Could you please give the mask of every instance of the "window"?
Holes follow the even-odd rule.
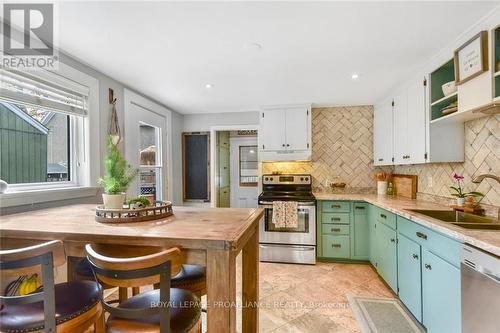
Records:
[[[258,167],[257,146],[240,146],[239,151],[239,166],[240,186],[244,186],[253,187],[258,185]]]
[[[76,147],[83,143],[83,121],[87,114],[87,108],[88,88],[53,74],[53,80],[43,79],[39,76],[29,73],[0,69],[1,78],[0,83],[0,178],[13,185],[43,185],[50,186],[66,184],[78,185],[78,172],[77,168],[79,152]]]

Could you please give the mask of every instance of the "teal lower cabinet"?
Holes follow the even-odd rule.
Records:
[[[423,311],[422,315],[423,319],[422,323],[426,328],[428,333],[452,333],[461,332],[461,293],[460,270],[456,267],[427,250],[422,249],[422,293]]]
[[[345,259],[350,259],[350,252],[349,235],[342,235],[338,236],[330,235],[322,235],[322,252],[324,257],[336,258]]]
[[[422,322],[422,289],[421,266],[421,248],[419,244],[401,234],[398,234],[398,294],[400,299],[415,317],[418,321]]]
[[[397,258],[396,231],[382,223],[376,223],[376,240],[378,248],[377,271],[390,287],[394,291],[397,293]]]
[[[352,221],[351,246],[351,259],[362,260],[369,260],[369,235],[368,212],[368,204],[361,202],[353,202],[353,217]]]
[[[375,267],[377,267],[378,255],[377,257],[378,251],[378,245],[376,235],[376,226],[377,222],[375,218],[374,217],[373,205],[369,205],[368,210],[368,221],[369,235],[368,239],[369,243],[369,260],[371,264]]]

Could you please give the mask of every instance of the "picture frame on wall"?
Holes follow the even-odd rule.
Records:
[[[454,52],[455,72],[455,81],[457,85],[459,85],[468,81],[487,71],[488,71],[488,31],[482,31],[473,37]]]

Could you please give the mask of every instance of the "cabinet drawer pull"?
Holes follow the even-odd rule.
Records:
[[[418,259],[418,255],[417,254],[413,254],[412,256],[414,259]]]
[[[427,240],[427,235],[420,232],[416,232],[416,236],[423,239]]]
[[[331,208],[336,208],[340,209],[341,207],[341,205],[331,205]]]
[[[365,207],[363,206],[355,206],[355,209],[365,209]]]
[[[425,264],[425,268],[429,270],[433,269],[432,268],[430,264]]]
[[[385,219],[388,217],[384,214],[380,214],[380,217]]]
[[[333,216],[331,219],[333,221],[341,221],[341,219],[337,217],[334,218]]]
[[[332,247],[335,248],[340,248],[341,246],[341,244],[332,244]]]
[[[340,228],[333,228],[332,227],[331,232],[340,232],[341,231]]]

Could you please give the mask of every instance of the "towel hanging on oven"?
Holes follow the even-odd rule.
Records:
[[[273,201],[273,222],[276,228],[298,228],[298,203],[294,201]]]

